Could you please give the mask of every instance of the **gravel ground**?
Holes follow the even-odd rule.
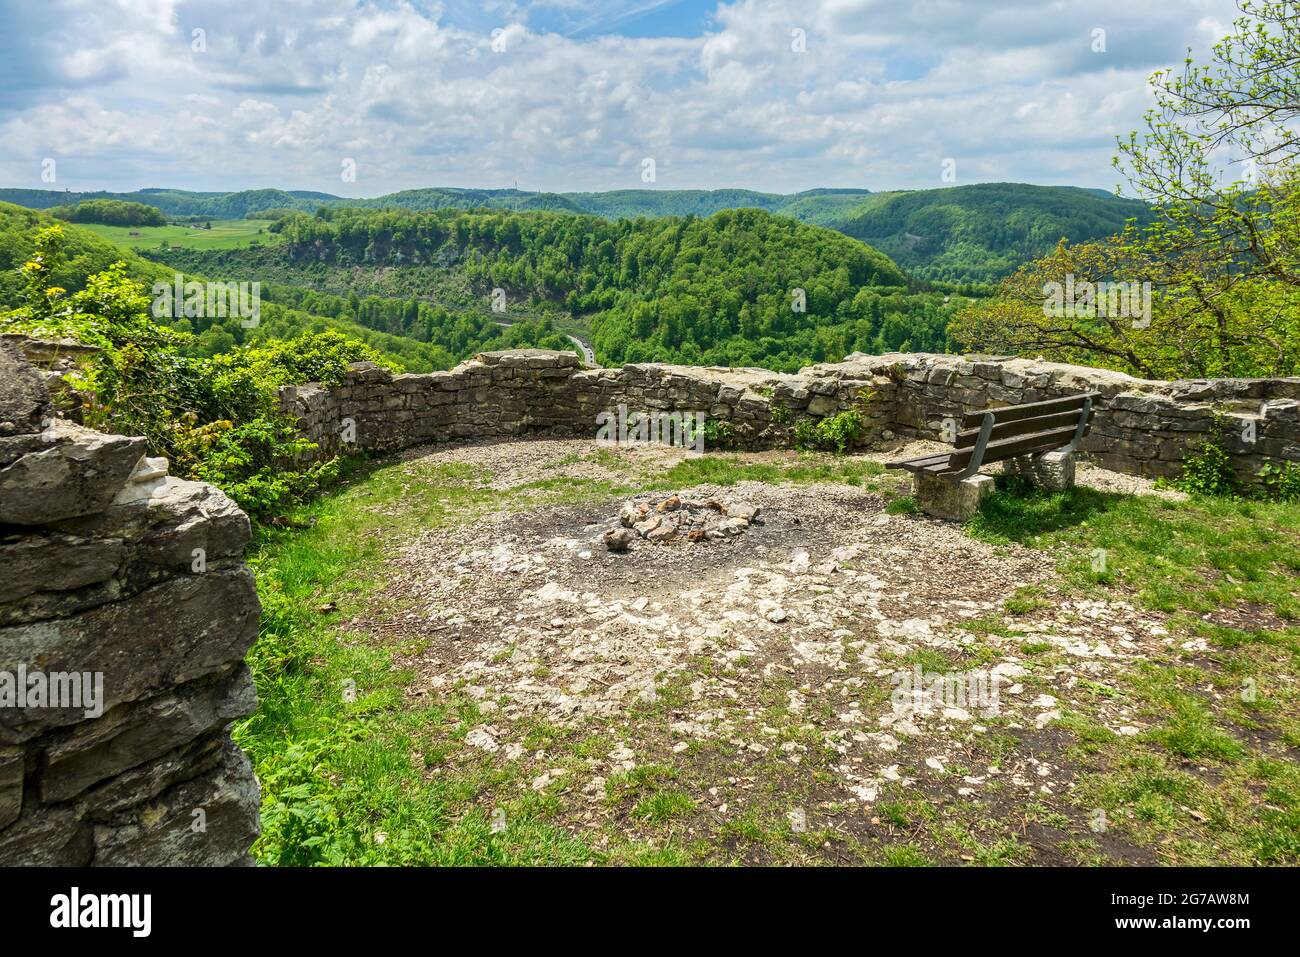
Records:
[[[949,799],[974,800],[988,787],[990,800],[1019,802],[1061,795],[1073,785],[1066,756],[1036,745],[999,762],[970,766],[971,741],[995,728],[1040,738],[1065,708],[1079,709],[1121,736],[1139,733],[1143,720],[1091,692],[1080,701],[1080,682],[1105,685],[1117,672],[1172,642],[1160,618],[1121,602],[1052,598],[1053,575],[1039,551],[980,543],[943,521],[887,514],[881,493],[840,484],[699,486],[674,492],[759,508],[759,521],[726,542],[636,542],[626,554],[609,553],[600,542],[628,499],[520,510],[508,490],[528,483],[559,478],[629,480],[629,474],[666,468],[687,454],[670,448],[601,451],[582,440],[540,439],[450,446],[410,453],[408,460],[468,464],[491,472],[491,487],[503,492],[501,509],[466,525],[426,532],[389,563],[384,607],[401,610],[358,625],[420,649],[400,662],[418,673],[409,693],[416,700],[457,688],[478,701],[483,719],[465,739],[474,750],[522,770],[520,787],[562,794],[578,829],[601,821],[607,780],[647,762],[693,768],[691,800],[723,821],[766,776],[789,774],[793,790],[815,781],[801,799],[823,808],[870,807],[891,784],[946,791]],[[609,736],[606,753],[582,757],[525,748],[525,729],[537,722]],[[1080,481],[1107,490],[1151,491],[1149,482],[1088,467]],[[1044,606],[1008,621],[1001,603],[1028,584],[1049,596]],[[935,662],[953,662],[946,683],[934,683]],[[750,461],[780,461],[791,452],[741,456]],[[653,505],[671,493],[654,491],[633,498]],[[1024,649],[1050,650],[1050,668]],[[720,764],[708,744],[725,746],[728,760]],[[887,458],[924,453],[919,442]],[[652,707],[671,692],[671,708]],[[919,674],[921,691],[905,693]]]

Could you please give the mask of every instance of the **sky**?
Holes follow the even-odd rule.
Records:
[[[220,191],[271,186],[363,197],[430,185],[583,192],[627,188],[746,188],[785,193],[823,186],[884,190],[1001,181],[1116,188],[1121,178],[1111,166],[1116,137],[1138,128],[1150,103],[1149,74],[1207,49],[1227,31],[1236,12],[1234,0],[639,0],[443,0],[0,0],[0,186],[82,190],[160,187]]]

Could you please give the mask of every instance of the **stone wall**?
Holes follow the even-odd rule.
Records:
[[[944,418],[996,406],[1023,404],[1091,390],[1100,394],[1090,434],[1081,442],[1081,451],[1098,464],[1116,471],[1152,477],[1177,477],[1184,457],[1212,434],[1216,409],[1223,415],[1223,438],[1240,478],[1253,482],[1264,463],[1300,463],[1300,379],[1233,379],[1161,381],[1139,379],[1117,372],[1034,360],[922,354],[852,355],[840,364],[810,367],[803,374],[856,379],[884,374],[896,380],[892,428],[904,435],[934,438],[941,433]]]
[[[352,449],[390,451],[421,443],[465,438],[519,435],[536,431],[595,437],[598,415],[626,406],[629,412],[698,412],[726,426],[725,433],[738,448],[764,448],[791,444],[794,422],[801,417],[819,418],[854,407],[862,410],[867,440],[874,443],[890,423],[895,384],[888,376],[844,374],[834,378],[779,374],[759,369],[704,368],[655,364],[631,364],[618,369],[583,369],[576,354],[539,350],[485,353],[446,372],[394,376],[370,363],[354,363],[344,383],[328,388],[312,385],[281,389],[281,405],[297,419],[301,432],[319,445],[322,456]]]
[[[242,659],[256,637],[260,607],[242,553],[250,535],[247,517],[216,488],[166,476],[166,461],[145,458],[144,439],[102,434],[51,415],[50,386],[61,386],[58,367],[37,370],[8,342],[0,342],[0,864],[244,864],[257,830],[258,788],[247,760],[230,740],[230,723],[255,707],[253,683]],[[699,412],[715,423],[711,440],[749,449],[791,445],[795,424],[856,408],[863,417],[865,446],[940,435],[946,419],[993,406],[1031,402],[1087,390],[1100,393],[1093,429],[1081,449],[1107,468],[1150,476],[1178,475],[1184,455],[1211,434],[1216,409],[1224,415],[1235,468],[1250,480],[1266,462],[1300,462],[1300,379],[1155,382],[1099,370],[1027,360],[916,354],[860,355],[790,373],[648,364],[586,370],[572,353],[525,350],[482,354],[448,372],[396,376],[367,363],[354,364],[342,385],[283,388],[279,400],[323,455],[352,450],[391,451],[426,442],[543,432],[594,437],[599,413]],[[15,684],[22,674],[103,676],[98,707],[50,707],[14,700]]]
[[[523,350],[483,354],[449,372],[394,376],[366,362],[355,365],[342,385],[329,388],[307,386],[282,390],[281,402],[325,455],[349,448],[389,451],[429,441],[524,434],[535,431],[595,436],[600,412],[696,411],[726,426],[721,433],[742,449],[792,445],[794,424],[799,418],[818,419],[855,407],[864,415],[864,446],[881,446],[900,436],[938,438],[946,418],[1001,405],[1020,404],[1091,390],[1100,394],[1092,430],[1080,448],[1097,463],[1118,471],[1152,477],[1177,477],[1183,457],[1211,434],[1216,408],[1226,416],[1225,440],[1241,478],[1253,482],[1264,463],[1300,462],[1300,379],[1231,379],[1159,382],[1096,369],[1030,360],[923,354],[853,355],[839,363],[810,366],[793,375],[758,370],[635,364],[616,369],[583,369],[574,353]]]
[[[165,460],[145,458],[144,439],[97,433],[52,416],[45,375],[0,343],[0,865],[220,865],[249,862],[248,850],[258,831],[258,787],[247,759],[230,739],[230,722],[253,711],[257,698],[243,657],[256,637],[260,610],[251,574],[241,559],[250,532],[248,519],[225,495],[210,486],[168,477]],[[76,695],[73,680],[82,684],[80,697],[38,698],[43,681]]]

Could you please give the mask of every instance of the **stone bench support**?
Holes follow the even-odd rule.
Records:
[[[1038,487],[1050,491],[1067,491],[1075,486],[1076,452],[1056,451],[1036,456],[1026,456],[1008,461],[1005,466],[1007,474],[1016,475],[1028,480]]]
[[[955,481],[950,477],[928,475],[919,472],[914,474],[914,496],[918,506],[925,514],[948,521],[965,522],[977,513],[983,500],[993,491],[994,481],[992,477],[978,474],[962,481]]]

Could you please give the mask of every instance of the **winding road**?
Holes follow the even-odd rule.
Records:
[[[595,358],[594,350],[589,342],[577,336],[570,334],[566,334],[567,338],[580,348],[583,358],[584,364],[590,368],[599,368]],[[504,327],[508,327],[514,324],[513,321],[501,320],[495,320],[496,324]]]

